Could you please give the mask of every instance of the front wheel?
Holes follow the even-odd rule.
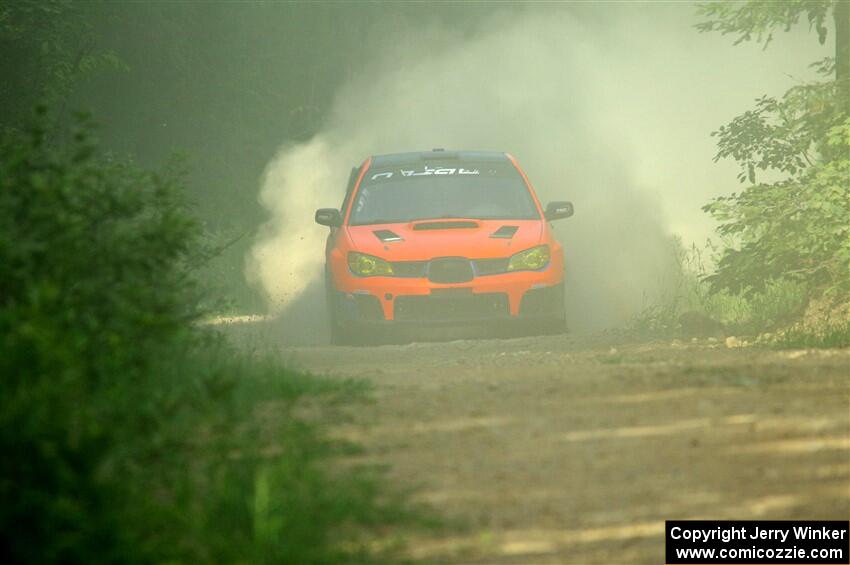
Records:
[[[331,345],[343,345],[345,336],[343,330],[340,326],[336,302],[333,295],[335,291],[332,278],[326,269],[324,278],[325,288],[327,319],[329,327],[329,336]]]
[[[350,329],[343,327],[340,322],[339,308],[338,301],[335,299],[336,295],[335,287],[330,273],[327,270],[325,274],[326,306],[328,317],[330,344],[335,346],[356,345],[358,341]]]

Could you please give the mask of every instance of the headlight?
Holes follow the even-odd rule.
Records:
[[[540,245],[515,254],[511,257],[506,271],[533,270],[539,270],[546,266],[550,260],[550,250],[548,245]]]
[[[365,277],[372,276],[390,276],[394,274],[391,265],[386,261],[374,256],[353,252],[349,252],[348,257],[348,264],[351,271],[356,275]]]

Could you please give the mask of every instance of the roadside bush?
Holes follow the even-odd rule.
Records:
[[[723,245],[711,253],[709,270],[703,261],[703,249],[675,250],[679,267],[662,294],[649,303],[631,324],[634,329],[673,332],[683,329],[679,317],[688,312],[722,324],[728,334],[775,334],[767,343],[781,347],[850,347],[850,190],[850,119],[829,128],[820,143],[821,154],[832,158],[814,162],[786,181],[748,186],[740,193],[718,198],[704,208],[721,222],[718,229]],[[731,126],[721,132],[727,147],[748,138]]]
[[[713,291],[735,294],[746,298],[760,315],[753,318],[756,326],[768,319],[783,319],[777,345],[832,346],[850,344],[850,143],[850,37],[846,32],[850,14],[848,2],[795,2],[775,3],[752,0],[736,3],[713,1],[698,4],[697,11],[703,20],[695,26],[701,31],[736,35],[735,44],[754,40],[768,47],[777,31],[790,29],[806,20],[821,46],[831,39],[835,54],[809,64],[820,79],[796,83],[780,97],[764,95],[756,100],[755,106],[712,133],[717,139],[718,152],[714,160],[732,158],[740,167],[738,179],[744,185],[740,192],[716,198],[702,208],[719,221],[718,232],[726,245],[719,255],[714,271],[704,278]]]
[[[138,169],[131,163],[99,158],[85,123],[68,147],[50,147],[43,127],[37,125],[24,134],[10,134],[0,142],[0,438],[0,559],[7,563],[290,562],[329,562],[368,558],[367,533],[413,517],[402,500],[386,497],[379,476],[356,470],[337,475],[326,462],[344,447],[324,439],[321,422],[329,404],[320,402],[319,418],[295,417],[297,404],[307,397],[330,400],[362,396],[362,386],[319,379],[283,370],[277,362],[248,359],[230,350],[217,337],[196,327],[201,294],[193,274],[204,254],[198,250],[199,230],[180,200],[180,178],[172,169],[158,175]]]
[[[0,469],[0,490],[4,551],[12,562],[59,561],[108,561],[135,555],[129,533],[116,526],[126,519],[120,513],[130,492],[119,478],[128,459],[116,460],[117,448],[133,454],[161,433],[161,412],[167,409],[157,396],[166,394],[179,403],[188,392],[187,382],[157,383],[160,374],[153,370],[156,361],[168,355],[176,341],[190,338],[189,322],[194,318],[195,290],[185,268],[196,229],[179,204],[173,178],[144,173],[125,163],[95,161],[95,145],[80,131],[71,149],[58,150],[47,147],[45,130],[37,125],[25,136],[8,135],[0,147],[0,261],[3,265],[0,293],[2,408],[0,415],[0,444],[4,453]]]
[[[677,266],[668,273],[659,293],[648,300],[643,309],[629,323],[631,330],[660,334],[679,335],[685,334],[710,336],[729,335],[753,335],[785,329],[799,321],[806,311],[811,297],[810,287],[803,281],[777,279],[766,281],[758,290],[736,291],[712,288],[708,278],[717,249],[710,241],[704,249],[694,245],[686,250],[677,240],[671,250]],[[723,253],[729,248],[721,246]]]

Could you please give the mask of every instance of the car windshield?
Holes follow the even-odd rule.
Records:
[[[399,165],[370,169],[364,177],[352,207],[349,225],[410,222],[415,220],[449,218],[494,219],[539,219],[539,214],[529,191],[517,170],[509,161],[474,162],[457,162]]]

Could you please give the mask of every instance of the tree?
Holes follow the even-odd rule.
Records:
[[[737,35],[736,43],[755,39],[768,47],[777,29],[788,30],[805,17],[823,45],[828,39],[827,23],[830,15],[835,23],[835,55],[812,65],[824,79],[792,87],[781,98],[762,96],[753,108],[711,134],[718,138],[717,160],[731,156],[741,166],[739,181],[748,185],[739,193],[716,199],[703,208],[721,222],[718,231],[734,243],[723,251],[714,274],[707,278],[714,289],[750,292],[759,291],[771,280],[793,279],[808,282],[813,296],[829,291],[846,297],[850,292],[850,166],[850,122],[848,115],[850,76],[850,0],[797,0],[782,2],[750,1],[733,3],[715,2],[700,5],[698,11],[708,19],[696,26],[702,32],[713,31]],[[759,182],[760,175],[768,170],[786,177],[774,183]]]
[[[0,61],[0,74],[5,78],[0,83],[0,130],[20,128],[26,124],[35,103],[43,103],[54,112],[53,130],[65,120],[69,98],[82,79],[106,68],[117,68],[123,66],[114,53],[98,48],[98,35],[95,23],[98,4],[77,3],[66,0],[20,0],[0,4],[0,52],[4,53]]]

